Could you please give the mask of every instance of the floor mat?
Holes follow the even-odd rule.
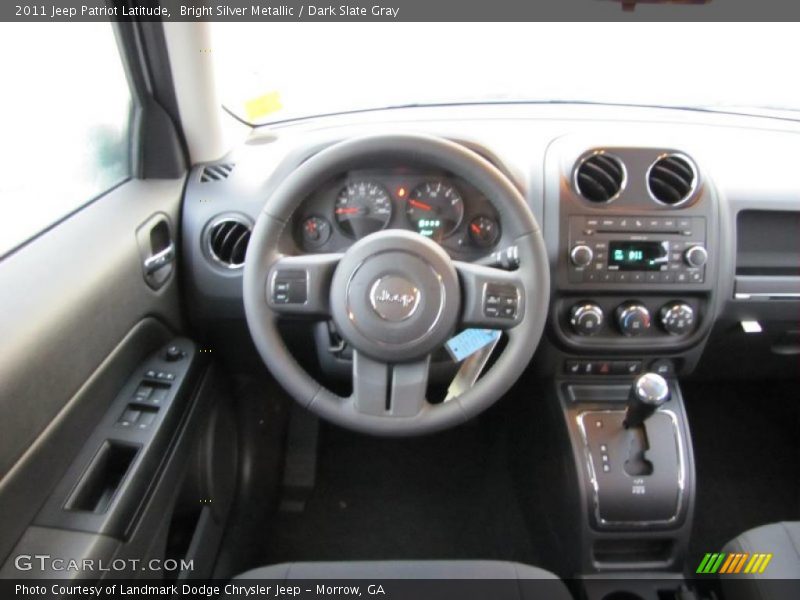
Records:
[[[727,541],[751,528],[776,521],[800,519],[800,387],[797,383],[775,384],[719,384],[689,384],[683,387],[694,447],[697,478],[697,500],[689,566],[697,564],[705,553],[719,550]]]
[[[509,475],[504,432],[481,420],[454,430],[421,438],[399,439],[379,439],[354,434],[328,425],[321,428],[317,484],[303,513],[279,513],[268,533],[264,550],[266,563],[302,560],[427,559],[499,559],[535,563],[535,557]]]

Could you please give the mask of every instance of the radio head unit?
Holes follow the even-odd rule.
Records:
[[[706,219],[702,217],[673,218],[624,216],[604,218],[592,216],[570,216],[569,221],[569,239],[568,274],[570,283],[610,283],[699,284],[705,282],[705,268],[707,260],[706,239]]]

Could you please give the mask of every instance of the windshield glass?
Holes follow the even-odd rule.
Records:
[[[793,111],[800,109],[800,89],[791,73],[797,48],[792,24],[710,23],[525,23],[503,24],[459,23],[305,23],[214,23],[214,50],[223,104],[238,116],[252,123],[266,123],[323,114],[399,106],[470,102],[565,101],[702,108],[736,112]]]

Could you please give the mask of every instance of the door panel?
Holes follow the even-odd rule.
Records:
[[[5,258],[0,264],[0,330],[3,334],[0,349],[0,560],[6,556],[28,525],[133,370],[142,359],[169,339],[181,327],[178,297],[178,278],[174,262],[167,265],[171,272],[156,290],[146,282],[142,248],[136,232],[157,214],[167,221],[174,243],[183,183],[181,179],[153,181],[133,180],[123,184]],[[156,237],[163,243],[163,228]]]

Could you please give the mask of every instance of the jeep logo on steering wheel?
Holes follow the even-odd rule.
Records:
[[[410,318],[415,312],[418,306],[421,295],[420,290],[405,278],[393,275],[379,278],[371,287],[369,295],[371,306],[380,317],[388,321],[398,322]]]

